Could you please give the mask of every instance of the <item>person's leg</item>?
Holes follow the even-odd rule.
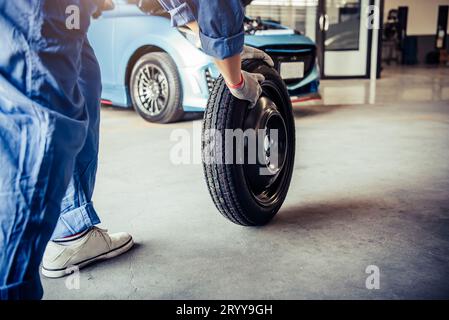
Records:
[[[92,202],[92,197],[95,184],[98,160],[99,142],[100,109],[101,89],[101,78],[100,69],[96,57],[86,37],[83,45],[83,49],[81,55],[81,74],[78,82],[82,93],[86,101],[89,119],[89,123],[87,137],[83,148],[78,155],[76,160],[74,173],[62,202],[61,209],[61,214],[52,237],[53,240],[70,236],[80,233],[100,223],[100,220]]]
[[[74,169],[75,158],[85,142],[88,120],[84,100],[77,82],[79,75],[81,46],[91,15],[96,8],[90,2],[71,0],[0,0],[0,42],[2,46],[0,53],[0,275],[0,299],[40,299],[43,293],[38,270],[46,244],[50,238],[60,213],[61,201]],[[81,13],[81,30],[69,30],[65,28],[65,8],[70,4],[77,4]]]
[[[0,237],[0,299],[39,299],[42,295],[42,289],[39,278],[39,267],[46,244],[53,231],[60,212],[60,204],[73,169],[75,155],[84,137],[82,123],[75,123],[51,113],[25,99],[13,96],[17,94],[0,76],[0,161],[1,165],[0,178],[0,222],[1,226]],[[67,140],[63,136],[69,137],[62,132],[71,130],[71,135],[77,135],[78,145],[72,143],[73,149],[69,150],[64,146]]]
[[[71,273],[74,267],[80,268],[95,261],[113,258],[129,250],[133,245],[132,237],[127,233],[120,233],[110,234],[106,231],[92,226],[101,223],[92,203],[92,198],[95,182],[98,159],[101,80],[100,69],[92,48],[86,38],[84,42],[81,57],[82,64],[79,85],[85,98],[89,116],[89,123],[87,137],[83,148],[77,156],[74,173],[62,203],[61,214],[51,241],[48,244],[43,259],[42,272],[44,276],[55,278],[61,277]]]

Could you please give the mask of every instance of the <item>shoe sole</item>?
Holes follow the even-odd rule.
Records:
[[[79,270],[95,262],[107,260],[118,256],[126,252],[131,249],[134,244],[132,237],[124,245],[108,252],[102,254],[98,256],[85,260],[77,264],[72,265],[68,267],[60,269],[47,269],[42,266],[42,275],[48,278],[59,278],[67,276],[74,273],[77,270]]]

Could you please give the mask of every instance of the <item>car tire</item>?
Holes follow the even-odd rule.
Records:
[[[137,113],[147,121],[159,123],[167,123],[179,121],[184,115],[182,100],[182,88],[179,74],[175,63],[167,53],[161,52],[153,52],[141,56],[135,64],[132,70],[130,80],[130,94],[133,106]]]
[[[289,188],[294,166],[295,150],[295,126],[291,102],[285,85],[278,72],[261,61],[257,60],[248,60],[243,63],[243,69],[249,72],[263,74],[266,79],[262,84],[263,94],[257,105],[252,109],[248,109],[248,102],[239,100],[232,96],[222,77],[217,80],[209,100],[204,116],[202,138],[202,145],[203,167],[208,189],[215,205],[221,214],[234,223],[246,226],[259,226],[268,223],[276,214],[282,206]],[[262,163],[258,160],[255,164],[247,159],[239,163],[227,161],[227,153],[232,148],[234,155],[232,161],[238,159],[235,155],[236,145],[235,141],[226,141],[226,130],[240,129],[245,130],[251,128],[255,129],[272,128],[278,128],[278,137],[279,165],[277,173],[267,177],[262,176],[258,170],[267,165]],[[248,142],[244,142],[244,148],[247,155]]]

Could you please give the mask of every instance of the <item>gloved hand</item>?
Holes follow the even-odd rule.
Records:
[[[113,10],[115,7],[115,5],[113,1],[111,0],[105,0],[102,8],[103,11]]]
[[[241,54],[241,57],[242,61],[245,60],[262,60],[266,63],[271,67],[274,67],[274,63],[271,57],[263,51],[252,47],[248,46],[245,45]]]
[[[250,104],[249,107],[252,108],[255,106],[259,98],[262,93],[262,89],[260,83],[264,81],[265,77],[261,74],[257,74],[251,73],[244,71],[242,71],[242,82],[238,85],[233,86],[228,84],[228,88],[233,96],[241,100],[249,101]]]
[[[101,0],[103,1],[98,1],[99,5],[97,11],[91,16],[95,19],[99,18],[101,15],[103,11],[113,10],[115,7],[115,5],[113,1],[111,0]]]

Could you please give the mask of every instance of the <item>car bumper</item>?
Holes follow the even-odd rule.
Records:
[[[214,64],[211,63],[204,66],[194,67],[187,67],[180,69],[180,74],[182,75],[183,91],[184,97],[183,99],[184,111],[189,112],[203,111],[206,108],[208,99],[213,87],[215,80],[219,77],[220,73]]]
[[[295,97],[300,97],[308,95],[312,95],[317,94],[319,90],[320,80],[319,69],[316,64],[310,73],[304,78],[296,83],[290,84],[287,86],[290,96]]]
[[[184,95],[184,111],[191,112],[204,111],[215,80],[220,76],[219,71],[212,62],[211,64],[197,68],[183,68],[180,73],[184,75],[183,83]],[[287,86],[290,96],[303,98],[310,97],[318,97],[319,85],[319,70],[317,66],[314,66],[312,71],[304,78],[300,81]]]

